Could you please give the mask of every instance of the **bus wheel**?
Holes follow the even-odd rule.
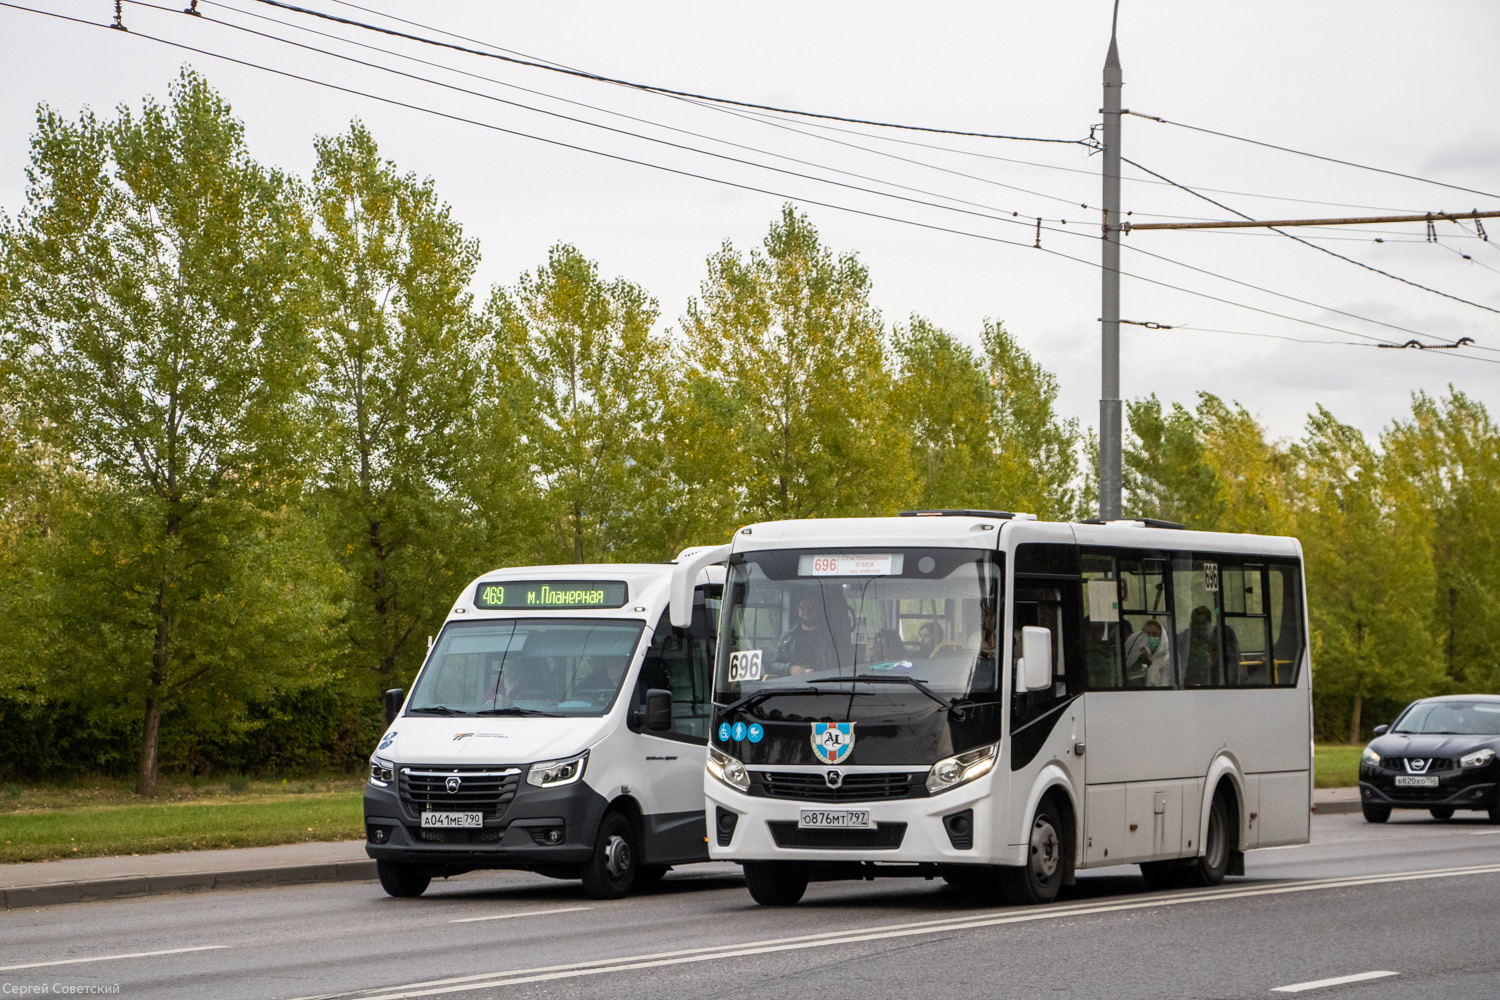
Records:
[[[418,897],[422,895],[431,883],[431,875],[419,866],[383,860],[377,860],[377,874],[382,887],[389,896],[401,898]]]
[[[1385,823],[1389,818],[1391,814],[1391,808],[1387,806],[1374,805],[1368,804],[1362,804],[1362,810],[1364,818],[1371,823]]]
[[[1020,905],[1051,903],[1057,896],[1065,874],[1065,852],[1067,848],[1061,833],[1062,827],[1053,804],[1044,800],[1039,806],[1031,824],[1027,864],[1021,867],[1008,867],[1000,870],[1000,879],[1004,895],[1009,902]]]
[[[1235,833],[1231,828],[1232,816],[1226,793],[1218,790],[1215,794],[1209,813],[1207,832],[1203,842],[1204,852],[1194,864],[1185,869],[1188,884],[1200,886],[1220,885],[1228,869],[1231,853],[1234,849]]]
[[[1454,814],[1454,807],[1432,807],[1429,811],[1434,818],[1441,821],[1445,821],[1451,819]]]
[[[796,904],[804,894],[809,881],[809,871],[806,864],[791,862],[745,862],[743,866],[747,886],[753,899],[760,905],[773,906],[788,906]]]
[[[608,812],[600,823],[593,854],[583,867],[582,878],[585,895],[595,899],[615,899],[623,897],[629,893],[637,877],[639,856],[634,827],[626,816],[618,812]]]

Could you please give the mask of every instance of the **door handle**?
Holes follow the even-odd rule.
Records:
[[[1075,755],[1080,756],[1084,755],[1086,747],[1085,742],[1076,742],[1073,747],[1073,751]]]

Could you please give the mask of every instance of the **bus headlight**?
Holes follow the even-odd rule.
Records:
[[[1465,768],[1480,767],[1488,764],[1495,759],[1496,754],[1493,748],[1483,748],[1460,758],[1460,766]]]
[[[548,788],[570,784],[579,780],[584,772],[589,752],[584,753],[564,759],[535,763],[530,766],[526,778],[527,783],[534,786]]]
[[[997,756],[999,743],[976,748],[939,761],[933,765],[926,780],[926,786],[930,794],[941,792],[973,780],[989,772],[993,767]]]
[[[394,763],[372,755],[369,761],[369,782],[375,786],[386,787],[395,780]]]
[[[1380,765],[1381,756],[1370,747],[1368,746],[1362,751],[1361,763],[1372,767],[1376,767]]]
[[[742,792],[748,791],[750,784],[748,773],[742,762],[710,745],[708,754],[707,767],[708,772],[722,782]]]

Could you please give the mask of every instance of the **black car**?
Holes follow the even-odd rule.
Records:
[[[1459,809],[1487,811],[1491,822],[1500,822],[1500,695],[1455,695],[1418,700],[1407,707],[1392,725],[1375,727],[1376,738],[1364,749],[1360,767],[1361,804],[1364,817],[1372,823],[1386,822],[1393,808],[1427,809],[1436,819],[1447,820]]]

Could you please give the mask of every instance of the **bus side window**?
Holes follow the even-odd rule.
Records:
[[[1304,644],[1302,632],[1303,617],[1300,588],[1300,567],[1294,563],[1274,563],[1267,566],[1267,585],[1266,604],[1269,610],[1269,620],[1272,643],[1271,650],[1271,683],[1276,686],[1296,686]]]
[[[1224,558],[1220,570],[1226,655],[1237,649],[1239,654],[1226,661],[1229,683],[1241,686],[1270,686],[1274,680],[1269,663],[1268,619],[1264,613],[1264,566],[1259,563],[1235,564]]]
[[[1080,557],[1083,580],[1083,603],[1085,624],[1084,653],[1088,687],[1092,690],[1112,690],[1124,687],[1121,666],[1121,627],[1119,581],[1114,557],[1105,553],[1085,553]]]
[[[672,725],[669,731],[652,734],[707,744],[710,703],[710,676],[719,597],[707,595],[700,589],[695,599],[691,624],[687,629],[679,630],[671,626],[668,612],[664,612],[658,623],[643,663],[635,695],[635,704],[643,708],[647,691],[654,688],[672,692],[673,710]]]
[[[1012,706],[1012,729],[1017,729],[1039,717],[1061,700],[1065,700],[1069,694],[1068,665],[1063,639],[1064,603],[1062,589],[1052,581],[1033,583],[1017,578],[1013,610],[1013,633],[1011,646]],[[1021,629],[1028,626],[1038,626],[1048,629],[1052,637],[1054,683],[1051,689],[1031,692],[1019,692],[1015,687],[1015,667],[1019,658]],[[1074,614],[1077,608],[1075,597]]]

